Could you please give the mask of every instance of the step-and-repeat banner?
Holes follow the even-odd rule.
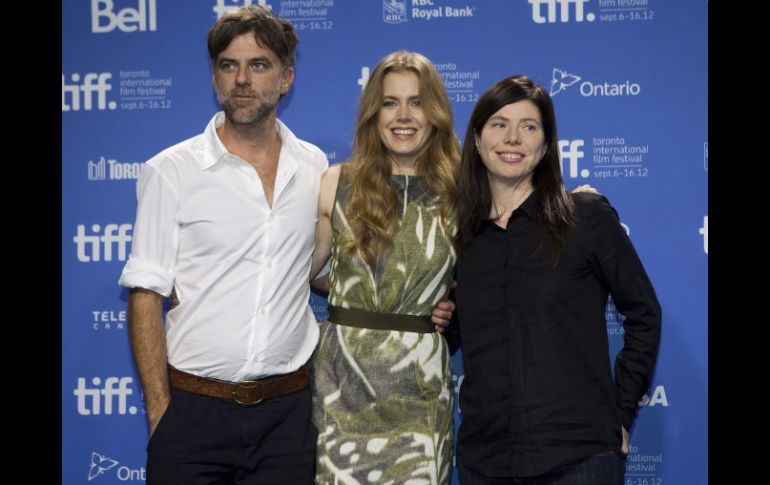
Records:
[[[707,484],[707,271],[708,267],[707,0],[259,0],[295,24],[300,38],[295,85],[281,103],[279,117],[298,135],[325,150],[332,165],[349,157],[359,94],[373,66],[386,54],[399,48],[421,52],[434,62],[443,78],[453,106],[456,132],[462,140],[472,107],[486,88],[505,76],[524,73],[549,89],[556,107],[564,178],[568,188],[588,182],[609,197],[636,247],[655,286],[663,308],[663,334],[656,372],[648,393],[641,399],[626,468],[626,485]],[[130,250],[136,204],[135,183],[145,160],[167,147],[201,132],[217,108],[205,44],[208,28],[221,15],[252,0],[62,0],[62,288],[62,484],[144,482],[147,433],[142,392],[130,351],[126,317],[127,291],[116,284]],[[607,332],[613,356],[623,344],[622,318],[610,304],[607,310]],[[462,386],[463,371],[460,353],[454,355],[455,392]],[[319,321],[326,317],[326,300],[314,295],[311,302]],[[463,417],[457,409],[455,426]]]

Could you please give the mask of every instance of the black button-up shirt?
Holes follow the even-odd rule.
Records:
[[[555,468],[607,450],[620,451],[622,425],[629,429],[634,419],[639,399],[648,390],[658,349],[661,325],[661,310],[652,285],[613,208],[602,195],[574,193],[578,225],[571,233],[555,270],[548,244],[538,251],[544,229],[534,218],[534,193],[512,214],[505,230],[490,221],[484,221],[457,268],[456,304],[465,373],[460,393],[460,405],[463,417],[457,443],[457,461],[488,476],[521,477],[541,475]],[[615,382],[612,377],[605,313],[609,293],[618,311],[625,316],[625,343],[615,360]]]

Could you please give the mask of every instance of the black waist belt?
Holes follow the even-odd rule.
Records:
[[[330,305],[328,306],[329,316],[328,320],[336,324],[354,327],[381,330],[390,330],[429,333],[435,331],[434,325],[431,321],[429,316],[419,316],[404,314],[381,313],[355,309],[347,309]]]

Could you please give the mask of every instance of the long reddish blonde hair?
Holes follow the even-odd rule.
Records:
[[[432,62],[421,54],[407,51],[396,51],[384,57],[373,70],[361,96],[351,160],[347,163],[351,186],[351,196],[343,209],[353,232],[353,238],[346,248],[346,254],[358,253],[371,267],[375,267],[377,255],[390,250],[398,221],[396,213],[397,202],[395,192],[388,182],[392,169],[393,158],[387,151],[378,129],[378,115],[383,103],[383,83],[385,75],[391,72],[409,71],[416,74],[420,82],[419,94],[422,108],[433,129],[425,145],[417,156],[415,168],[416,174],[425,176],[427,183],[442,200],[441,221],[447,234],[453,236],[456,229],[455,216],[457,197],[456,173],[460,158],[459,142],[453,130],[451,106],[442,80]]]

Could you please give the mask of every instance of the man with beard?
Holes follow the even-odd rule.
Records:
[[[314,244],[320,176],[329,163],[320,148],[299,139],[277,118],[277,104],[293,83],[297,39],[293,26],[264,8],[252,5],[224,15],[209,29],[208,40],[213,86],[223,110],[215,115],[201,134],[162,151],[148,161],[137,185],[138,206],[131,254],[118,283],[130,289],[128,315],[131,345],[144,392],[150,435],[147,466],[147,484],[256,483],[308,484],[313,482],[317,431],[310,421],[311,401],[307,363],[318,341],[318,327],[310,306],[308,278]],[[179,304],[168,313],[165,332],[162,317],[163,299],[175,291]]]

